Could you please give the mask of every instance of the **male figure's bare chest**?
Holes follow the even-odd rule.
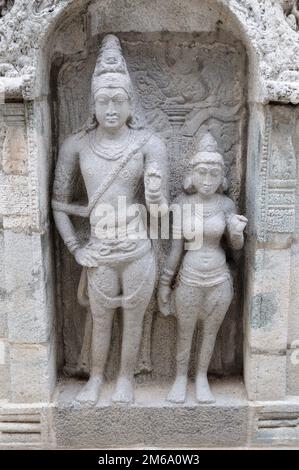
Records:
[[[106,158],[102,158],[95,154],[91,149],[87,147],[80,152],[80,169],[85,185],[89,199],[100,187],[104,185],[108,179],[112,181],[103,198],[110,201],[119,195],[128,197],[130,199],[135,193],[140,183],[144,170],[143,155],[141,151],[131,156],[123,166],[123,162],[126,158],[126,154],[114,160]]]

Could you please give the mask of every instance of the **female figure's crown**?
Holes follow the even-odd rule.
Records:
[[[198,146],[198,152],[218,152],[218,145],[216,140],[212,135],[210,132],[207,132],[201,139]]]

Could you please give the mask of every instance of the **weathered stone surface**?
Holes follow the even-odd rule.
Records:
[[[53,438],[50,431],[51,411],[41,405],[32,405],[20,404],[16,405],[4,404],[0,406],[0,449],[32,449],[51,448],[53,445]]]
[[[27,173],[27,159],[28,155],[26,130],[25,119],[25,108],[23,103],[7,103],[2,106],[1,113],[1,124],[2,128],[1,132],[5,134],[3,145],[2,167],[5,174],[10,174],[21,175]]]
[[[184,443],[181,447],[191,448],[214,447],[217,442],[218,446],[231,447],[298,447],[298,418],[299,402],[291,398],[282,403],[265,402],[261,403],[248,402],[242,390],[242,384],[229,380],[219,388],[215,382],[212,387],[220,405],[195,405],[193,399],[183,406],[165,405],[164,396],[167,392],[167,387],[137,389],[137,404],[132,407],[111,407],[108,400],[95,408],[86,407],[78,408],[70,405],[78,390],[78,385],[60,384],[58,400],[50,408],[40,405],[15,405],[1,404],[0,409],[0,424],[5,422],[5,430],[9,432],[4,436],[0,431],[0,449],[76,448],[115,447],[129,446],[135,448],[168,446],[177,448],[182,436],[177,430],[182,426]],[[165,445],[159,441],[153,427],[162,434]],[[154,402],[152,406],[145,403],[149,394]],[[34,426],[34,436],[28,426],[28,421]],[[19,434],[17,438],[12,431],[18,428]],[[212,423],[208,417],[207,413],[211,413]],[[132,432],[128,434],[127,424]],[[223,431],[219,436],[219,429]],[[159,419],[162,413],[163,420]],[[238,435],[234,434],[237,428]],[[201,442],[206,442],[202,447]],[[92,441],[93,447],[89,447]]]
[[[259,116],[258,123],[259,132],[258,141],[261,147],[255,164],[259,166],[260,176],[256,184],[259,196],[256,200],[256,226],[257,238],[260,243],[268,243],[271,248],[279,248],[290,244],[290,234],[294,234],[295,226],[297,165],[296,154],[298,150],[297,131],[297,110],[284,106],[271,106],[264,109],[264,116]]]
[[[81,448],[137,446],[171,447],[179,443],[179,447],[208,447],[227,446],[236,447],[246,445],[247,439],[248,415],[248,407],[241,384],[236,381],[226,381],[221,388],[219,383],[212,383],[212,389],[217,399],[217,404],[211,405],[196,405],[193,387],[189,387],[188,400],[184,405],[173,405],[164,403],[169,386],[159,387],[143,386],[136,389],[136,402],[132,407],[112,406],[109,399],[110,389],[104,390],[101,401],[96,407],[89,408],[85,406],[69,405],[75,397],[78,387],[65,384],[61,388],[61,394],[53,410],[53,421],[57,444],[58,448],[67,448],[77,446]]]
[[[4,257],[4,241],[3,230],[0,226],[0,306],[1,310],[0,321],[0,338],[5,338],[7,334],[7,323],[6,300],[5,280]]]
[[[30,344],[19,344],[15,343],[10,345],[10,377],[11,381],[10,400],[14,403],[28,403],[49,402],[55,385],[55,367],[53,363],[54,355],[51,347],[46,345]]]
[[[299,341],[294,341],[291,345],[290,349],[287,350],[287,368],[286,372],[287,378],[287,394],[289,395],[298,396],[299,392]]]
[[[288,341],[287,364],[287,386],[288,394],[297,396],[299,393],[299,324],[298,319],[299,297],[298,287],[299,263],[298,240],[296,239],[292,246],[291,255],[291,273],[290,296],[290,303],[288,323]]]
[[[276,406],[270,403],[263,406],[253,406],[252,409],[253,416],[251,432],[252,437],[251,442],[251,446],[266,446],[271,448],[287,446],[297,448],[299,441],[299,428],[298,424],[299,410],[298,402],[289,399],[283,404],[277,404]]]
[[[260,93],[262,99],[280,100],[288,102],[298,103],[299,97],[298,88],[296,84],[297,74],[294,68],[294,58],[298,57],[298,34],[287,20],[284,12],[279,2],[250,0],[243,7],[235,0],[229,3],[225,1],[213,2],[213,9],[209,8],[209,2],[203,2],[199,11],[195,0],[184,2],[177,0],[170,5],[166,0],[150,6],[148,2],[142,0],[137,4],[123,0],[123,5],[116,0],[107,2],[93,1],[89,7],[89,13],[93,21],[93,35],[97,34],[100,26],[101,31],[122,30],[144,31],[150,28],[156,30],[179,30],[186,29],[195,31],[204,29],[222,27],[240,36],[248,48],[254,71],[256,75],[253,93]],[[0,56],[3,67],[4,75],[15,76],[19,74],[27,74],[31,75],[27,93],[32,96],[36,91],[33,87],[35,72],[35,59],[39,49],[47,40],[47,31],[59,24],[59,19],[63,19],[74,14],[84,12],[89,2],[85,0],[54,1],[41,8],[35,9],[34,4],[19,0],[15,0],[13,8],[7,12],[2,21],[7,21],[7,33],[0,50]],[[33,50],[29,45],[33,38],[36,43]],[[121,11],[122,15],[117,15],[115,11]],[[22,49],[25,42],[28,46]]]
[[[288,249],[282,250],[260,249],[256,252],[253,269],[252,297],[249,302],[249,316],[245,333],[251,351],[255,353],[261,353],[266,352],[270,354],[275,354],[285,351],[287,346],[287,325],[289,309],[290,263],[290,252]]]
[[[47,309],[47,297],[45,281],[44,265],[43,238],[38,234],[27,235],[6,230],[4,235],[5,255],[5,277],[6,309],[8,325],[8,336],[10,341],[16,342],[41,343],[46,342],[49,338],[52,326],[51,318]]]
[[[0,400],[4,400],[8,397],[10,389],[10,383],[9,366],[8,345],[5,339],[0,339]]]
[[[286,353],[282,355],[251,353],[248,346],[247,347],[244,362],[244,380],[249,400],[257,401],[268,400],[283,400],[286,395]]]

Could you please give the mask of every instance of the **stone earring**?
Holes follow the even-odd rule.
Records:
[[[183,186],[185,192],[189,194],[190,194],[194,192],[194,185],[193,176],[194,175],[190,174],[185,178]]]
[[[226,177],[224,176],[223,175],[222,185],[221,183],[222,191],[222,192],[226,192],[228,189],[228,181]]]
[[[222,181],[223,182],[221,182],[217,191],[219,193],[223,193],[227,191],[228,187],[228,183],[227,179],[223,174]]]

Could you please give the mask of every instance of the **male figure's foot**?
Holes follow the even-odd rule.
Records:
[[[94,376],[90,378],[76,398],[76,401],[78,401],[81,403],[85,403],[96,404],[99,398],[103,382],[103,378],[100,376]]]
[[[112,401],[115,403],[124,403],[128,404],[133,402],[134,400],[134,390],[133,379],[123,376],[121,376],[117,381],[116,388],[114,393],[112,397]]]
[[[168,401],[174,403],[184,403],[186,399],[187,385],[187,377],[185,376],[177,376],[173,385],[168,395],[167,400]]]
[[[215,403],[215,398],[211,392],[206,373],[199,373],[196,378],[196,398],[199,403],[204,403],[206,404]]]

